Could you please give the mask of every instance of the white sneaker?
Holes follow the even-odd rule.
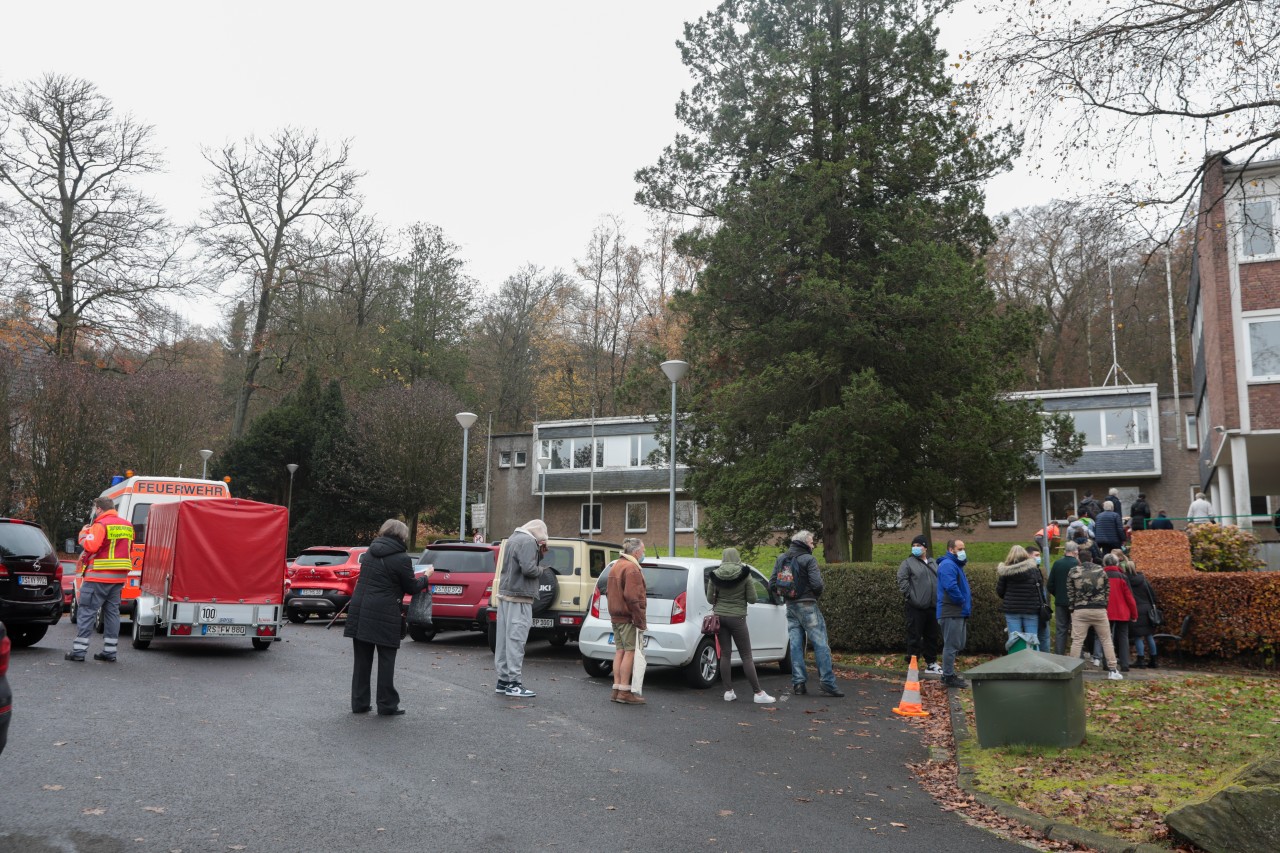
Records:
[[[737,697],[735,691],[731,689],[731,690],[725,692],[724,697],[724,701],[729,702],[736,701]]]
[[[1101,668],[1102,664],[1101,660],[1095,657],[1091,659],[1092,664],[1093,666]]]
[[[763,690],[754,694],[754,702],[757,704],[766,704],[776,702],[775,697],[771,696]]]
[[[531,698],[536,696],[535,692],[528,689],[518,682],[510,683],[504,693],[505,696],[519,698]]]
[[[1123,680],[1124,678],[1123,674],[1116,670],[1111,670],[1108,675],[1108,680]]]
[[[929,674],[942,675],[943,669],[939,663],[936,662],[928,665],[925,672]]]

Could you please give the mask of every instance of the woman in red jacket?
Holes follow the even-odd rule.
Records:
[[[1121,672],[1128,672],[1130,668],[1130,655],[1129,626],[1138,619],[1137,605],[1127,578],[1120,567],[1118,557],[1108,553],[1102,561],[1109,586],[1109,592],[1107,610],[1116,657]],[[1095,657],[1101,657],[1101,642],[1095,639]]]

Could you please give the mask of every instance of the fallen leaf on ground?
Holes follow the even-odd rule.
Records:
[[[88,808],[82,809],[82,814],[87,815],[104,815],[106,811],[105,808],[97,807],[93,808]]]
[[[54,791],[59,791],[64,789],[64,786],[55,784],[56,785],[43,785],[42,788],[43,790]]]

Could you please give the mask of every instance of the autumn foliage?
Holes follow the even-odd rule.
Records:
[[[1165,622],[1160,631],[1176,633],[1185,615],[1193,617],[1188,635],[1181,643],[1181,651],[1194,655],[1228,657],[1240,655],[1260,655],[1271,662],[1280,642],[1280,573],[1250,571],[1242,572],[1199,572],[1193,567],[1190,541],[1183,531],[1134,531],[1131,553],[1137,569],[1145,574],[1156,593]]]

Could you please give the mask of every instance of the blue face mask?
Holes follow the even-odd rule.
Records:
[[[913,546],[911,549],[911,554],[916,557],[921,557],[924,553],[924,548],[920,546]]]
[[[967,556],[966,551],[962,549],[956,552],[956,558],[958,562],[963,563],[967,561]]]
[[[1040,566],[1042,562],[1042,558],[1039,554],[1035,558],[1036,566]]]

